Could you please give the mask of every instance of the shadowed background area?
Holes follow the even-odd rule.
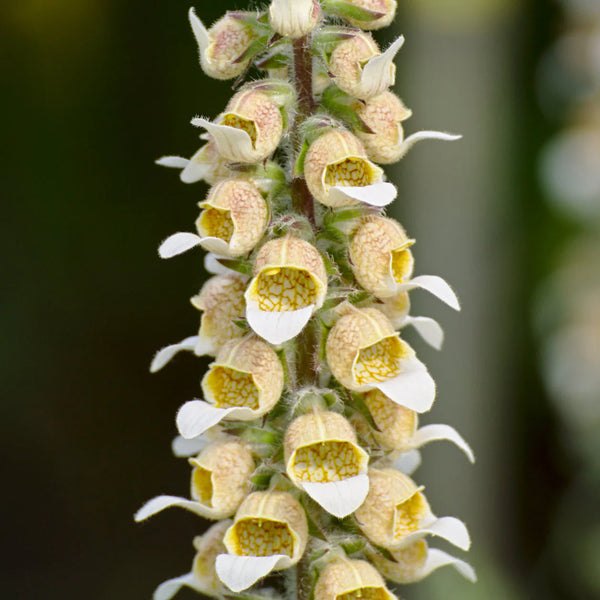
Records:
[[[195,516],[175,510],[136,526],[131,515],[145,500],[159,493],[187,495],[189,465],[170,454],[176,407],[199,393],[199,380],[209,361],[184,355],[156,376],[147,372],[154,350],[196,332],[199,314],[187,303],[206,277],[198,250],[164,263],[155,254],[159,242],[172,232],[190,229],[207,188],[203,184],[183,185],[175,172],[152,165],[163,154],[191,155],[199,146],[198,133],[188,122],[195,114],[218,115],[230,95],[230,83],[207,79],[197,64],[197,50],[186,19],[188,1],[9,0],[0,6],[0,42],[4,47],[2,108],[4,135],[1,185],[4,209],[0,247],[3,251],[1,444],[4,475],[0,577],[4,597],[17,599],[150,598],[157,583],[190,570],[193,537],[207,526]],[[543,385],[539,365],[542,348],[531,323],[538,286],[553,270],[565,242],[576,234],[578,225],[547,205],[536,179],[538,153],[562,122],[540,111],[534,88],[540,58],[564,27],[564,11],[548,0],[412,0],[401,4],[395,28],[378,37],[384,44],[401,31],[408,41],[398,56],[397,92],[415,113],[405,129],[438,129],[463,133],[460,143],[424,142],[388,173],[400,190],[392,213],[416,239],[417,273],[443,274],[460,294],[464,310],[457,315],[415,292],[415,314],[432,314],[444,324],[448,340],[441,355],[414,342],[438,383],[439,399],[423,423],[445,421],[457,427],[472,444],[479,459],[474,468],[448,446],[426,448],[416,479],[425,484],[435,513],[457,515],[470,525],[475,547],[467,558],[479,571],[481,583],[472,587],[452,572],[434,574],[429,582],[401,590],[405,599],[502,598],[589,599],[600,592],[597,570],[600,542],[597,481],[566,433]],[[197,13],[209,24],[229,8],[247,8],[246,2],[214,3],[198,0]]]

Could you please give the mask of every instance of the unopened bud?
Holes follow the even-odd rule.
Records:
[[[343,518],[358,508],[366,496],[368,489],[368,481],[367,472],[369,456],[357,443],[356,435],[350,423],[342,416],[334,412],[315,410],[295,419],[290,425],[286,433],[284,445],[286,470],[293,483],[305,491],[327,511],[339,518]]]
[[[396,0],[342,0],[347,4],[358,9],[365,12],[365,15],[358,14],[353,17],[349,15],[344,17],[352,26],[367,30],[377,30],[388,26],[395,19],[397,4]]]
[[[376,206],[386,206],[396,197],[397,191],[393,185],[383,181],[384,173],[382,169],[370,161],[360,141],[350,132],[340,129],[328,129],[310,145],[305,158],[304,171],[307,185],[312,195],[320,202],[328,206],[335,207],[353,205],[362,202]]]
[[[270,20],[271,27],[280,35],[295,39],[305,36],[315,28],[320,18],[320,6],[318,2],[314,0],[272,0],[269,10]]]

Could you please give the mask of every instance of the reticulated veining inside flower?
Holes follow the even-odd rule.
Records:
[[[305,446],[297,450],[294,457],[294,473],[300,481],[319,483],[339,481],[359,474],[359,458],[353,445],[345,441],[327,441]]]
[[[387,337],[372,345],[360,350],[358,358],[353,369],[356,382],[360,385],[383,381],[394,377],[400,373],[400,361],[402,357],[402,345],[400,341],[397,337]]]
[[[259,408],[259,392],[252,375],[232,368],[221,366],[216,366],[211,369],[210,373],[206,377],[205,384],[213,394],[215,401],[215,405],[220,408],[239,407],[247,407],[253,409]]]
[[[264,270],[258,276],[256,287],[259,308],[264,311],[277,312],[296,310],[309,306],[316,303],[316,286],[309,273],[300,269],[283,267]]]
[[[255,146],[258,134],[255,122],[232,113],[230,113],[223,116],[221,124],[243,130],[250,136],[253,146]]]
[[[212,506],[213,487],[212,482],[212,472],[201,467],[196,467],[193,472],[193,481],[192,481],[195,494],[198,500],[207,506]]]
[[[219,238],[229,243],[234,232],[234,225],[230,211],[212,207],[204,208],[200,221],[200,227],[203,235]]]
[[[428,512],[428,505],[423,495],[417,492],[406,501],[396,506],[394,518],[394,538],[400,539],[413,532],[418,530],[421,522]]]
[[[327,166],[325,174],[325,183],[330,186],[335,186],[339,185],[360,187],[369,185],[371,183],[370,176],[370,170],[368,165],[364,159],[360,158],[347,158],[339,162]]]
[[[393,250],[391,253],[392,260],[391,261],[392,274],[394,279],[397,283],[404,281],[406,277],[410,276],[412,264],[412,254],[410,250],[406,249],[401,249],[399,250]]]
[[[234,531],[236,539],[236,552],[238,555],[253,556],[270,556],[276,554],[283,554],[291,557],[293,554],[293,538],[289,528],[285,523],[275,521],[256,518],[247,518],[237,522],[234,527]]]
[[[337,595],[335,600],[387,600],[387,595],[383,587],[362,587],[352,591]]]

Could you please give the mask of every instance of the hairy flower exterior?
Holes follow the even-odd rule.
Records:
[[[400,224],[393,219],[382,217],[370,217],[363,222],[354,235],[349,246],[349,252],[353,272],[357,280],[365,290],[369,291],[379,298],[391,297],[395,294],[398,284],[409,280],[413,272],[414,262],[410,247],[415,241],[408,237]]]
[[[308,526],[306,516],[300,503],[290,493],[272,490],[265,492],[255,492],[248,496],[241,504],[236,514],[234,522],[227,531],[223,540],[228,553],[217,556],[216,567],[219,578],[234,592],[242,591],[272,571],[286,569],[298,563],[304,553],[308,539]]]
[[[400,338],[385,315],[375,308],[358,309],[347,304],[341,308],[342,315],[329,333],[326,346],[326,358],[332,373],[343,386],[351,390],[362,392],[377,388],[394,401],[419,412],[429,410],[435,397],[435,385],[425,367],[416,357],[411,347]]]
[[[199,49],[201,68],[210,77],[223,80],[234,78],[244,72],[250,63],[251,57],[243,60],[238,60],[254,41],[255,37],[250,27],[239,19],[227,14],[216,22],[208,31],[200,19],[196,16],[194,8],[190,8],[188,15],[191,27]]]
[[[196,537],[193,541],[196,552],[191,573],[163,582],[155,591],[153,596],[154,600],[169,600],[183,587],[188,587],[204,595],[217,598],[221,597],[227,590],[216,574],[215,567],[215,561],[217,556],[226,550],[222,540],[226,530],[231,525],[231,521],[226,520],[215,524],[208,529],[204,535]]]
[[[468,549],[470,542],[467,530],[462,522],[451,517],[437,519],[433,514],[425,497],[421,492],[424,488],[416,485],[410,477],[394,469],[369,469],[370,488],[366,500],[355,513],[355,517],[364,534],[375,544],[393,550],[404,548],[428,534],[437,535],[463,549]]]
[[[360,32],[348,39],[341,41],[331,54],[329,66],[335,84],[343,91],[363,101],[382,93],[395,82],[396,68],[393,61],[403,42],[403,37],[398,38],[383,54],[370,34]]]
[[[396,596],[388,590],[383,579],[376,569],[369,562],[362,560],[352,560],[342,559],[330,563],[322,572],[317,581],[314,594],[315,600],[356,600],[360,599],[369,600],[396,600]]]
[[[388,205],[396,196],[396,189],[392,184],[383,182],[384,173],[382,169],[370,161],[360,141],[350,132],[340,129],[328,129],[310,145],[306,155],[304,170],[307,185],[312,195],[320,202],[328,206],[337,207],[359,204],[361,202],[378,206]]]
[[[356,435],[350,423],[342,416],[334,412],[315,410],[295,419],[286,431],[284,446],[286,470],[289,477],[294,484],[305,491],[326,510],[338,517],[344,517],[353,512],[363,502],[368,490],[368,478],[366,474],[368,466],[369,456],[357,443]]]
[[[320,19],[320,4],[314,0],[272,0],[269,10],[270,20],[271,27],[278,33],[283,36],[295,39],[305,36],[315,28]]]
[[[366,30],[376,30],[388,26],[393,20],[396,14],[397,3],[396,0],[343,0],[348,3],[358,8],[382,14],[379,18],[368,20],[363,20],[356,18],[346,17],[346,20],[353,26]]]
[[[265,243],[261,248],[254,262],[253,276],[245,295],[247,308],[246,313],[249,324],[256,333],[271,343],[278,344],[292,338],[302,330],[316,309],[322,307],[327,291],[327,276],[323,261],[317,249],[309,243],[294,236],[289,235]]]
[[[212,137],[221,155],[231,161],[245,163],[255,163],[267,159],[277,148],[283,133],[283,119],[279,105],[266,93],[253,88],[242,90],[234,95],[229,102],[225,110],[214,123],[202,118],[195,118],[191,121],[193,125],[205,128]]]

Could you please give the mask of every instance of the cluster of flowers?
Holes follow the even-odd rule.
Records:
[[[452,565],[469,580],[476,577],[468,564],[426,544],[425,535],[440,536],[465,551],[470,545],[468,531],[459,519],[435,517],[420,487],[409,476],[420,462],[418,448],[433,440],[450,439],[473,461],[471,449],[454,429],[446,425],[417,426],[417,414],[430,410],[437,390],[432,377],[397,331],[411,324],[427,342],[439,349],[444,334],[434,319],[410,316],[409,290],[424,288],[458,311],[457,298],[443,278],[429,275],[413,276],[412,241],[399,223],[381,214],[397,193],[378,165],[398,161],[415,141],[426,138],[456,139],[440,132],[420,132],[404,139],[402,122],[412,114],[388,88],[395,82],[394,58],[404,40],[400,37],[383,53],[367,30],[387,26],[395,16],[396,0],[273,0],[265,12],[229,12],[207,30],[192,10],[188,13],[205,74],[220,79],[241,78],[251,66],[267,71],[269,77],[242,85],[216,120],[194,118],[192,124],[204,129],[205,145],[189,159],[165,156],[158,163],[180,169],[183,182],[205,181],[211,186],[196,223],[197,233],[177,232],[162,243],[158,254],[167,259],[199,245],[208,251],[204,265],[213,276],[190,302],[203,313],[198,334],[158,351],[150,370],[159,370],[181,349],[216,357],[201,382],[204,399],[186,402],[178,411],[174,454],[191,458],[191,499],[162,495],[147,502],[135,516],[140,521],[168,507],[178,506],[218,522],[194,542],[197,552],[192,572],[159,585],[154,598],[167,600],[183,585],[215,597],[245,591],[268,574],[296,566],[298,597],[320,600],[394,599],[383,579],[405,584],[420,580],[438,567]]]

